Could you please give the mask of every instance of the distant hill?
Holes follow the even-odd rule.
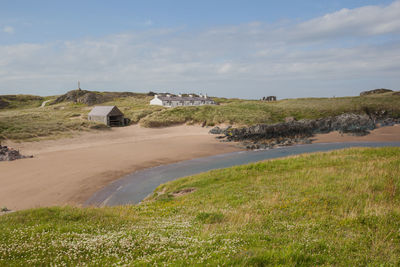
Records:
[[[40,96],[28,95],[0,95],[0,109],[9,108],[18,108],[22,106],[33,107],[40,106],[41,102],[45,99],[44,98]]]
[[[63,102],[84,103],[82,104],[93,105],[108,102],[113,100],[117,98],[127,97],[131,97],[144,96],[145,94],[129,92],[102,92],[83,90],[73,90],[66,93],[60,96],[50,104],[57,104]]]
[[[375,94],[380,94],[385,93],[392,92],[394,91],[390,89],[380,88],[379,89],[375,89],[361,92],[360,95],[361,96],[363,96]]]

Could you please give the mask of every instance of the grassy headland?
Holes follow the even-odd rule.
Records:
[[[9,139],[19,141],[34,141],[43,138],[56,138],[74,135],[77,131],[100,130],[110,129],[104,125],[88,121],[87,116],[92,107],[80,103],[64,102],[53,105],[47,103],[45,107],[40,107],[42,101],[49,100],[55,100],[57,97],[49,97],[35,102],[31,101],[26,104],[20,101],[10,101],[9,107],[0,109],[0,139]],[[126,116],[131,119],[133,123],[136,123],[142,118],[155,111],[158,111],[163,108],[148,105],[151,98],[142,93],[136,96],[130,97],[117,98],[109,102],[102,103],[101,105],[117,105]]]
[[[271,123],[282,122],[287,117],[293,117],[297,119],[314,119],[338,115],[345,113],[352,113],[365,114],[365,112],[372,112],[386,110],[390,116],[396,117],[400,117],[400,95],[394,95],[391,93],[358,97],[322,98],[310,98],[286,99],[274,102],[267,102],[251,100],[231,99],[224,99],[218,98],[214,99],[221,104],[217,106],[179,107],[172,109],[166,109],[160,112],[152,114],[144,118],[141,122],[144,126],[150,127],[169,126],[167,125],[186,123],[204,123],[211,126],[223,123],[242,125],[251,125],[259,123]]]
[[[157,106],[150,106],[149,102],[152,97],[145,94],[116,98],[100,105],[117,105],[133,123],[139,123],[146,127],[162,127],[185,123],[192,124],[216,125],[222,123],[239,125],[251,125],[259,123],[274,123],[283,121],[287,117],[293,117],[297,119],[313,119],[337,115],[348,112],[363,114],[367,112],[377,112],[386,111],[388,116],[400,118],[400,94],[388,93],[378,94],[359,97],[286,99],[275,102],[265,102],[253,100],[214,98],[221,105],[211,106],[165,108]],[[9,98],[4,100],[10,104],[0,110],[0,139],[25,140],[36,140],[40,138],[54,138],[71,135],[78,131],[94,129],[107,129],[101,125],[87,121],[87,115],[91,107],[81,103],[63,102],[53,105],[46,105],[43,109],[39,105],[45,100],[55,100],[57,97],[48,97],[44,98],[31,96],[19,96],[15,99]]]
[[[161,185],[149,199],[140,205],[105,208],[83,208],[63,207],[45,208],[22,211],[0,217],[0,265],[128,265],[158,264],[163,265],[190,265],[195,264],[259,266],[270,265],[297,265],[314,266],[328,265],[349,266],[372,265],[400,265],[400,148],[362,149],[358,148],[324,153],[317,153],[211,171],[203,174],[184,178]]]

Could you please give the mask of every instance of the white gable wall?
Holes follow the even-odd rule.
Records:
[[[150,101],[150,105],[158,105],[163,106],[163,104],[162,100],[159,99],[155,97],[155,98]]]

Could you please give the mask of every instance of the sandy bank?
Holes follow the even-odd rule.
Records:
[[[71,139],[54,140],[16,144],[12,143],[6,144],[21,150],[24,155],[33,154],[35,158],[4,162],[0,162],[0,205],[15,210],[47,206],[68,204],[77,205],[81,204],[94,193],[112,181],[137,170],[149,167],[176,162],[189,159],[236,151],[234,144],[220,143],[213,136],[208,134],[209,129],[193,126],[183,126],[155,129],[142,128],[138,126],[130,126],[100,133],[86,133]]]

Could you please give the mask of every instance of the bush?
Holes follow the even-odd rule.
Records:
[[[218,223],[222,222],[222,221],[224,217],[222,213],[216,212],[199,212],[201,213],[197,214],[196,219],[197,220],[205,224],[211,224]]]

